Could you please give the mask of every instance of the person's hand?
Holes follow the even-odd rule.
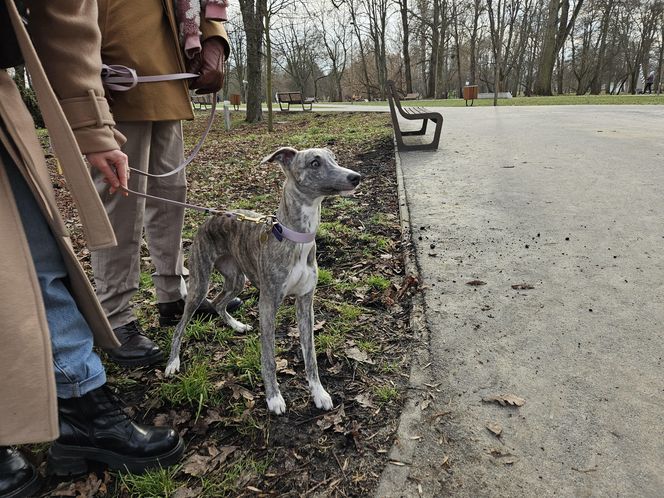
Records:
[[[127,189],[127,183],[129,176],[128,158],[120,149],[96,152],[86,154],[86,158],[91,165],[104,175],[104,181],[110,185],[110,193],[113,194],[122,187]],[[126,191],[123,195],[128,195]]]
[[[192,60],[190,66],[190,72],[196,73],[200,73],[200,76],[190,84],[190,88],[196,90],[196,94],[205,94],[218,92],[222,88],[225,74],[225,54],[224,45],[220,37],[213,37],[205,40],[202,45],[202,50],[198,57]]]

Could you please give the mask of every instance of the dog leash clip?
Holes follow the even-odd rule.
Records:
[[[268,240],[270,233],[274,234],[277,239],[281,241],[282,237],[275,232],[275,228],[278,224],[275,216],[266,216],[264,222],[264,229],[260,236],[260,242],[264,244]]]

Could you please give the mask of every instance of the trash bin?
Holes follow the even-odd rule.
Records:
[[[478,98],[479,89],[478,85],[468,85],[463,88],[463,97],[466,102],[466,106],[469,99],[471,102],[471,106],[473,105],[473,101]]]

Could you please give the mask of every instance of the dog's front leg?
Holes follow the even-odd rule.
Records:
[[[278,415],[285,413],[286,409],[286,405],[279,388],[276,375],[275,342],[275,325],[277,308],[281,302],[282,298],[276,290],[262,288],[260,293],[259,302],[259,318],[261,333],[261,369],[265,390],[268,409],[272,412]]]
[[[296,297],[296,315],[299,328],[300,341],[304,359],[306,373],[311,395],[317,408],[326,410],[330,410],[334,405],[330,396],[323,387],[319,379],[318,369],[313,334],[313,324],[314,320],[313,307],[313,291],[303,296]]]

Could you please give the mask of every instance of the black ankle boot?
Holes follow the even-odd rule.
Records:
[[[126,367],[135,367],[152,365],[162,360],[163,354],[159,347],[150,339],[144,333],[137,320],[135,320],[125,325],[112,330],[121,344],[119,348],[107,351],[107,355],[111,360],[119,365]]]
[[[40,481],[36,470],[33,465],[29,462],[17,451],[9,447],[0,447],[0,498],[20,498],[33,496],[40,487]]]
[[[181,299],[180,300],[166,303],[158,303],[158,308],[160,316],[159,321],[160,326],[164,327],[169,326],[174,326],[178,324],[184,311],[185,301]],[[210,301],[205,299],[194,313],[192,317],[205,320],[214,319],[219,316],[217,312]],[[236,297],[228,303],[226,309],[228,313],[232,313],[241,307],[243,302],[240,298]]]
[[[117,398],[108,387],[104,386],[78,398],[64,399],[58,398],[60,436],[51,446],[48,456],[48,472],[59,476],[81,474],[88,470],[88,461],[104,463],[112,470],[127,470],[133,473],[140,473],[149,468],[170,466],[178,462],[183,455],[184,445],[178,434],[172,429],[164,427],[143,426],[135,423],[124,413]]]

